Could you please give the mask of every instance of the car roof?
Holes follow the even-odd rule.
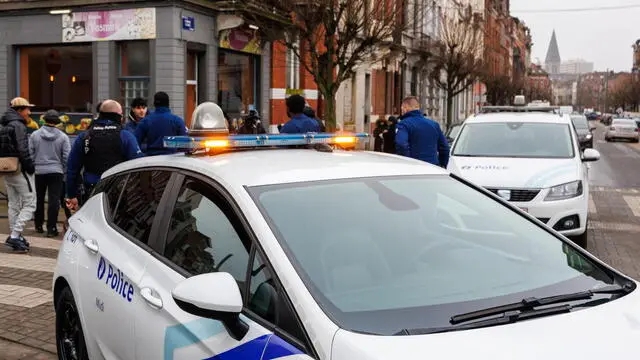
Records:
[[[119,164],[102,175],[106,177],[121,172],[147,167],[170,167],[187,170],[194,170],[216,179],[223,179],[228,184],[240,186],[253,186],[335,179],[405,175],[449,175],[446,170],[419,160],[384,153],[363,151],[343,151],[323,152],[311,149],[261,149],[253,150],[234,151],[216,155],[189,155],[179,154],[144,157]]]
[[[499,112],[493,113],[477,114],[470,117],[465,121],[465,124],[479,123],[522,122],[556,123],[559,124],[569,124],[571,121],[570,116],[566,114],[562,115],[554,113],[538,112]]]

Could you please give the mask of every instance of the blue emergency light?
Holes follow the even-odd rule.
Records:
[[[176,136],[164,137],[163,143],[165,148],[170,148],[188,151],[216,149],[254,148],[255,147],[272,147],[295,146],[320,144],[335,145],[348,148],[353,147],[360,141],[366,143],[369,139],[369,134],[365,133],[342,134],[330,133],[308,133],[304,134],[268,134],[246,135],[227,135],[199,137],[181,136]]]

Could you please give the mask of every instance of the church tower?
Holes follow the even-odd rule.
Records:
[[[555,30],[553,31],[551,39],[546,56],[545,63],[545,70],[550,74],[559,74],[560,71],[561,59],[558,46]]]

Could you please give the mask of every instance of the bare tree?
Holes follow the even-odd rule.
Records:
[[[513,100],[515,95],[524,95],[524,85],[523,81],[513,79],[509,76],[503,74],[493,75],[489,72],[485,71],[480,77],[481,81],[486,85],[487,103],[494,105],[509,105]]]
[[[259,27],[259,31],[266,41],[274,42],[278,41],[295,54],[304,68],[313,78],[322,97],[324,109],[323,115],[329,130],[336,129],[335,96],[341,84],[354,76],[358,66],[366,62],[373,63],[402,51],[397,41],[404,28],[404,7],[403,0],[245,0],[228,2],[248,21]]]
[[[464,5],[460,2],[452,0],[456,8],[447,15],[443,15],[441,19],[440,41],[438,46],[440,49],[432,54],[431,59],[432,68],[430,75],[432,82],[446,93],[446,103],[447,107],[446,128],[450,126],[453,120],[453,101],[454,97],[471,87],[480,74],[483,67],[482,63],[483,39],[484,34],[481,14],[475,13],[470,5]]]

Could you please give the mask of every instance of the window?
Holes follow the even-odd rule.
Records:
[[[571,262],[562,246],[566,244],[548,231],[490,197],[448,176],[413,176],[406,176],[332,180],[252,187],[248,190],[312,296],[337,325],[351,331],[390,335],[406,328],[424,328],[449,326],[452,315],[490,306],[519,301],[530,296],[548,296],[605,286],[613,282],[612,272],[576,252],[571,252]],[[323,214],[323,221],[290,221],[294,219],[313,218],[319,208],[329,208],[333,210]],[[332,207],[331,202],[341,198],[341,207]]]
[[[461,131],[456,142],[453,151],[453,156],[472,157],[500,157],[523,158],[574,158],[574,149],[569,125],[557,123],[498,122],[494,123],[486,123],[475,123],[466,125]],[[539,144],[546,144],[544,147]]]
[[[125,186],[128,174],[120,175],[111,176],[107,178],[100,181],[96,186],[93,191],[92,196],[104,192],[106,197],[106,202],[108,207],[106,211],[109,218],[112,216],[113,212],[117,207],[117,204],[123,189]]]
[[[300,89],[300,63],[295,51],[287,47],[286,54],[286,88],[291,89]],[[299,42],[296,46],[298,52],[300,51]]]
[[[125,113],[131,111],[129,107],[132,100],[136,97],[149,98],[149,92],[150,71],[149,48],[149,41],[129,41],[119,43],[119,72],[120,94],[121,100],[126,109]]]
[[[249,252],[227,215],[230,210],[225,211],[226,207],[218,205],[225,204],[222,199],[210,195],[211,191],[194,180],[186,180],[180,192],[172,214],[164,252],[164,256],[179,267],[194,275],[221,271],[230,273],[238,282],[243,291],[249,260]]]
[[[235,52],[219,49],[218,54],[218,103],[222,110],[226,112],[231,120],[240,118],[243,114],[247,113],[250,105],[254,105],[259,110],[259,104],[257,100],[257,90],[259,87],[258,79],[260,74],[259,67],[260,63],[259,56]]]
[[[247,302],[247,308],[263,319],[275,325],[303,343],[305,342],[305,336],[295,313],[284,296],[280,296],[278,292],[278,287],[274,278],[259,252],[256,250],[251,271],[251,275],[249,287],[249,299]]]
[[[171,173],[167,171],[154,171],[140,171],[129,174],[124,191],[117,205],[113,219],[114,225],[134,238],[147,245],[151,229],[159,203],[170,178]]]
[[[17,66],[18,70],[17,83],[17,90],[19,95],[26,98],[32,103],[36,105],[32,112],[43,112],[49,109],[55,109],[62,112],[91,112],[93,81],[93,66],[92,47],[88,45],[66,45],[64,46],[45,46],[23,47],[17,49]]]

